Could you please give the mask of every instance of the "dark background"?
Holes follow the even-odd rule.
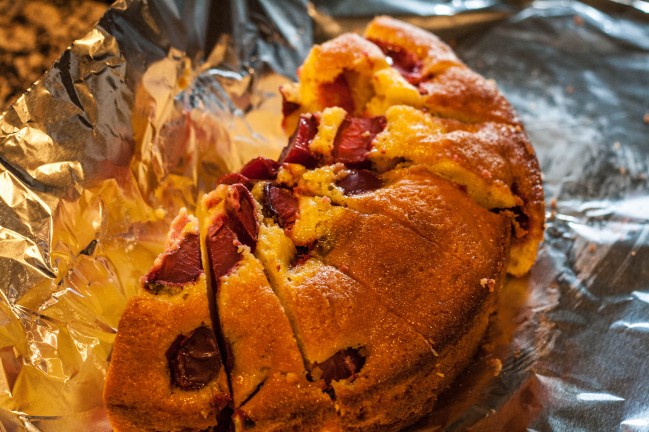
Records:
[[[0,0],[0,112],[4,111],[35,81],[49,68],[71,42],[85,35],[93,26],[112,2],[108,1],[80,0]]]

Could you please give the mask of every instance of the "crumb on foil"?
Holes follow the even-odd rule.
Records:
[[[503,365],[502,366],[502,361],[498,358],[492,358],[488,360],[488,362],[489,366],[493,368],[493,376],[495,377],[499,376],[502,371]]]

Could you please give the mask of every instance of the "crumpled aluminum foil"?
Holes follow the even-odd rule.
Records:
[[[522,117],[541,161],[549,206],[546,237],[537,264],[526,278],[508,280],[490,340],[478,360],[440,402],[437,412],[412,430],[649,431],[649,260],[649,18],[649,3],[642,0],[612,2],[540,1],[529,4],[507,4],[494,0],[349,2],[325,0],[307,4],[304,0],[154,1],[117,1],[86,37],[73,43],[52,68],[0,118],[0,431],[110,431],[101,399],[104,376],[119,317],[128,298],[137,292],[137,280],[161,250],[168,223],[181,206],[194,207],[198,196],[213,186],[217,177],[256,155],[276,156],[285,141],[280,128],[279,84],[291,79],[313,41],[362,27],[374,13],[393,14],[449,38],[468,65],[497,82]]]

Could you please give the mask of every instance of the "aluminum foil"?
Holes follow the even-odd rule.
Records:
[[[285,141],[280,128],[279,84],[290,80],[314,41],[363,26],[373,14],[389,12],[450,39],[461,57],[477,71],[496,81],[524,120],[543,167],[548,208],[546,238],[536,265],[526,278],[508,280],[490,340],[475,363],[443,398],[435,414],[412,430],[649,431],[649,427],[649,201],[649,7],[646,1],[592,3],[541,1],[529,4],[507,4],[495,0],[342,2],[289,0],[174,1],[117,1],[85,38],[74,42],[51,69],[0,118],[0,431],[110,431],[101,399],[104,376],[119,317],[128,298],[137,292],[137,280],[161,250],[169,221],[181,206],[194,207],[198,196],[213,186],[217,177],[256,155],[276,156]]]

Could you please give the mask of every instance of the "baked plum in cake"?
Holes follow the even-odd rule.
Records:
[[[220,179],[217,188],[203,197],[197,210],[200,223],[183,212],[174,223],[169,246],[144,279],[144,293],[130,302],[120,324],[104,393],[112,422],[118,430],[196,430],[211,427],[239,431],[397,431],[411,425],[432,411],[437,398],[469,364],[481,345],[507,273],[519,277],[533,265],[543,232],[544,203],[540,172],[534,152],[511,106],[493,84],[466,67],[445,44],[431,34],[384,16],[370,23],[364,37],[348,34],[314,47],[299,71],[299,82],[282,88],[288,143],[276,160],[258,157]],[[154,335],[141,343],[144,334]]]
[[[230,403],[227,379],[214,335],[207,297],[206,278],[201,262],[198,222],[183,209],[173,222],[166,249],[156,260],[148,274],[142,280],[143,292],[129,301],[120,321],[104,389],[104,398],[111,422],[116,431],[201,431],[216,425],[217,414]]]

